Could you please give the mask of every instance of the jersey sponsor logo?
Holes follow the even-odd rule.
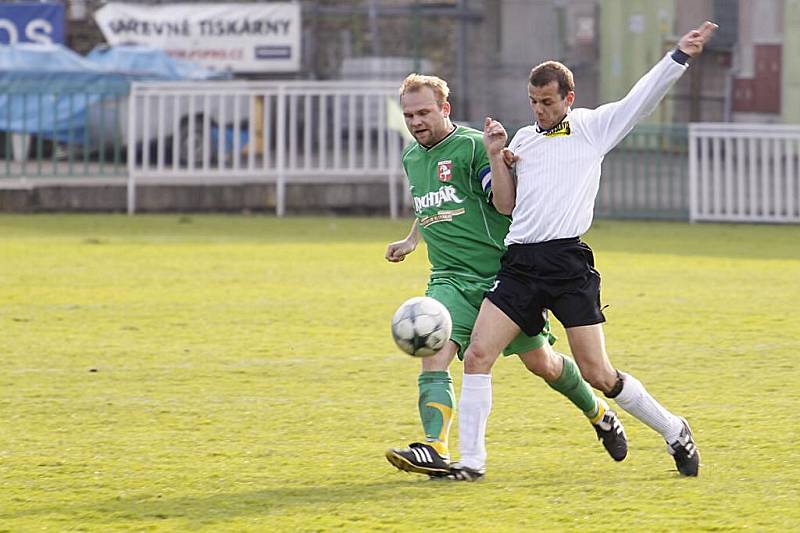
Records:
[[[437,164],[438,179],[443,182],[449,182],[452,178],[452,160],[446,160],[440,161]]]
[[[450,222],[454,217],[465,213],[465,208],[461,208],[456,210],[443,210],[438,212],[437,214],[422,218],[419,222],[422,226],[427,228],[429,226],[436,223],[445,221]]]
[[[551,129],[543,133],[543,135],[548,137],[569,136],[571,132],[570,126],[568,121],[565,121]]]
[[[459,198],[455,187],[451,186],[443,186],[438,190],[429,192],[423,196],[419,197],[414,197],[414,207],[416,212],[419,212],[426,208],[433,207],[439,207],[446,202],[454,202],[460,204],[465,200]]]

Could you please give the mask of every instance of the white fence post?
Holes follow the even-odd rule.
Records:
[[[11,135],[13,159],[16,162],[23,162],[27,160],[28,153],[31,141],[31,135],[26,133],[12,133]]]
[[[688,131],[688,145],[689,167],[689,215],[691,224],[696,222],[698,217],[698,162],[698,155],[697,140],[695,124],[689,124]]]
[[[389,131],[389,167],[390,171],[389,178],[389,190],[390,212],[390,218],[394,219],[398,218],[399,212],[397,193],[398,154],[398,134],[393,131]]]
[[[287,107],[286,102],[287,95],[283,87],[280,87],[277,94],[277,135],[276,139],[277,143],[276,156],[277,173],[276,192],[276,215],[282,218],[285,214],[286,160],[286,111]]]
[[[128,104],[127,139],[127,166],[128,170],[127,191],[127,213],[131,215],[135,214],[136,206],[136,142],[132,141],[135,139],[137,112],[136,100],[137,98],[137,83],[133,83],[131,87]]]

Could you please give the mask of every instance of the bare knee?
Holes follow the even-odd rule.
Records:
[[[499,354],[495,354],[479,343],[472,343],[465,352],[464,357],[464,371],[468,374],[489,374],[493,365]]]
[[[563,364],[561,356],[548,347],[544,347],[519,355],[522,362],[530,372],[550,383],[554,382],[559,379],[563,370]]]
[[[617,383],[617,373],[610,365],[596,364],[579,364],[579,366],[582,376],[592,387],[605,393],[611,392]]]
[[[422,372],[447,371],[449,367],[456,355],[459,347],[452,341],[448,341],[440,351],[433,355],[428,357],[422,358]]]

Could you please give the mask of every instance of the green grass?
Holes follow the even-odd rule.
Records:
[[[659,436],[623,413],[632,449],[625,463],[612,463],[580,414],[514,359],[500,360],[494,370],[494,408],[488,429],[489,471],[481,484],[446,484],[395,471],[383,458],[384,449],[420,438],[416,404],[417,362],[395,350],[389,335],[389,318],[400,301],[424,291],[428,263],[423,252],[396,266],[382,260],[386,243],[404,236],[409,222],[359,218],[289,219],[226,216],[49,216],[0,216],[0,531],[115,531],[122,530],[285,531],[372,530],[557,531],[788,530],[800,528],[800,363],[800,227],[701,225],[599,221],[588,236],[604,279],[608,345],[614,364],[635,374],[667,407],[690,418],[702,453],[703,467],[699,479],[679,478]],[[452,369],[458,386],[462,369],[458,362]]]

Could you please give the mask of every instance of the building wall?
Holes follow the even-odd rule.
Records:
[[[303,69],[290,76],[302,79],[339,78],[343,59],[380,53],[386,56],[427,59],[433,67],[431,72],[446,78],[453,89],[454,116],[461,121],[479,123],[489,114],[514,127],[531,121],[525,86],[530,67],[549,59],[561,60],[573,70],[576,83],[576,106],[593,108],[602,103],[618,99],[675,43],[678,37],[707,18],[725,26],[652,116],[654,122],[725,121],[800,122],[800,61],[787,51],[800,51],[800,0],[418,0],[300,0],[304,8]],[[90,16],[104,0],[85,0],[89,17],[67,21],[67,44],[82,54],[103,40]],[[464,8],[480,14],[462,25],[456,15],[380,16],[373,25],[364,11],[369,4],[385,8],[419,6],[443,10]],[[169,0],[128,0],[133,2],[164,3]],[[459,65],[459,52],[466,48],[465,60]],[[336,15],[322,8],[342,11]],[[460,37],[465,28],[466,40]]]
[[[655,64],[674,43],[674,30],[675,0],[604,0],[600,7],[600,90],[601,100],[605,102],[617,100],[623,97],[641,76]],[[672,100],[665,99],[647,121],[654,122],[670,122],[672,118]]]
[[[531,117],[526,90],[527,77],[532,66],[549,59],[561,60],[573,69],[578,89],[577,106],[595,107],[599,100],[597,90],[597,38],[599,26],[595,19],[599,0],[396,0],[300,0],[303,7],[302,68],[299,72],[280,75],[265,73],[258,78],[336,79],[342,76],[342,65],[346,59],[372,57],[376,54],[393,58],[420,58],[420,65],[433,65],[426,72],[444,77],[451,86],[454,117],[461,122],[480,123],[486,115],[492,115],[515,127],[529,122]],[[104,0],[87,0],[88,17],[68,25],[68,45],[83,54],[103,40],[93,21],[92,14]],[[462,7],[480,15],[462,25],[457,14]],[[388,16],[379,10],[406,9],[405,14]],[[373,5],[378,7],[377,20],[370,20],[367,8]],[[171,0],[127,0],[134,3],[167,3]],[[459,65],[459,55],[464,48],[463,62]]]
[[[527,95],[527,82],[531,67],[548,60],[560,60],[573,71],[576,87],[576,107],[595,107],[598,101],[597,86],[597,24],[596,20],[597,0],[574,0],[569,2],[556,0],[499,0],[487,2],[487,24],[486,31],[495,36],[495,46],[487,67],[484,86],[487,96],[484,108],[478,110],[476,118],[480,119],[487,114],[496,117],[512,128],[531,123],[532,117]]]
[[[604,0],[601,5],[601,99],[608,100],[618,99],[649,66],[657,43],[653,36],[658,28],[656,10],[661,9],[675,14],[672,32],[662,32],[662,50],[674,44],[680,36],[704,20],[714,20],[725,26],[701,56],[692,60],[692,67],[666,98],[656,116],[655,121],[671,119],[676,122],[709,121],[766,122],[800,122],[800,62],[786,51],[800,49],[800,0],[675,0],[673,8],[657,1],[631,0]],[[631,31],[639,28],[632,17],[643,16],[645,31]],[[619,21],[628,21],[629,27],[623,28]]]
[[[680,123],[704,121],[725,121],[729,80],[728,75],[731,59],[731,51],[729,40],[724,38],[725,33],[735,33],[739,30],[728,29],[720,31],[709,44],[702,55],[690,61],[690,67],[668,96],[673,102],[673,121]],[[720,25],[724,24],[718,15],[719,1],[711,0],[677,0],[674,33],[672,39],[673,45],[687,32],[697,27],[706,20],[719,21]],[[730,9],[737,9],[737,0],[725,0],[725,8]],[[721,33],[723,38],[718,40]]]
[[[782,120],[782,90],[784,15],[784,0],[740,0],[740,33],[732,75],[732,119],[736,122],[778,122]]]
[[[800,51],[800,0],[786,0],[784,8],[784,51],[782,60],[783,76],[781,89],[782,93],[782,99],[783,123],[800,124],[800,61],[797,56]]]
[[[560,44],[557,32],[557,20],[553,2],[546,0],[500,0],[496,6],[494,22],[497,26],[488,30],[490,34],[496,35],[496,47],[488,68],[484,87],[492,96],[481,114],[490,115],[509,125],[519,125],[530,122],[531,114],[527,98],[527,78],[532,66],[547,59],[560,57]]]

